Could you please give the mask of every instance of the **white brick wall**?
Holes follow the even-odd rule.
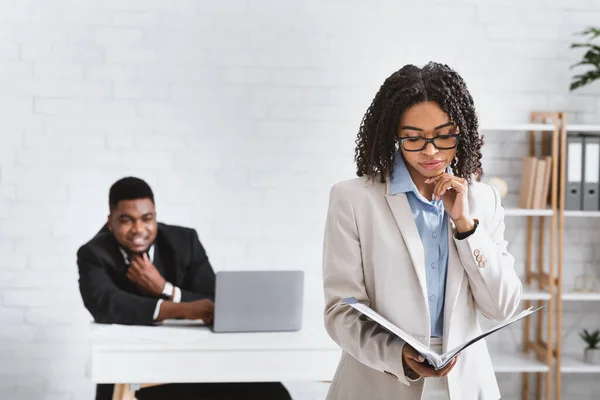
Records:
[[[75,250],[95,233],[107,217],[107,188],[117,179],[130,173],[146,179],[155,189],[160,220],[196,227],[216,270],[247,268],[302,268],[308,272],[308,306],[319,309],[323,300],[320,282],[321,240],[329,186],[354,175],[353,144],[360,119],[383,80],[402,65],[437,60],[453,65],[467,80],[483,122],[526,122],[531,110],[566,110],[573,121],[599,122],[599,84],[569,94],[570,66],[578,56],[568,48],[574,33],[591,24],[600,24],[600,3],[591,0],[473,1],[432,0],[419,2],[363,1],[185,0],[102,0],[79,2],[68,0],[0,0],[0,360],[0,398],[72,400],[92,398],[93,388],[87,377],[87,314],[78,295]],[[507,176],[511,189],[510,202],[515,199],[525,136],[514,135],[521,141],[508,147],[490,132],[486,149],[487,174]],[[570,277],[597,261],[596,222],[568,222],[566,259],[572,262]],[[522,219],[512,217],[507,220],[512,249],[522,269],[525,230]],[[580,318],[590,327],[599,326],[598,313],[584,314],[574,308],[565,343],[580,352],[576,334]],[[565,393],[582,400],[600,386],[588,377],[566,377]],[[289,384],[299,400],[324,398],[323,385]],[[509,374],[500,379],[505,398],[517,398],[520,379]],[[519,327],[502,338],[520,341]]]

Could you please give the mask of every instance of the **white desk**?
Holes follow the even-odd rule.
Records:
[[[316,324],[305,324],[303,330],[296,332],[266,333],[214,333],[206,327],[134,327],[115,325],[92,325],[91,378],[94,383],[122,383],[131,384],[154,383],[279,381],[331,381],[341,355],[341,350],[328,336],[323,327]]]
[[[329,337],[320,323],[306,323],[300,332],[270,333],[214,333],[206,327],[147,327],[92,324],[91,379],[94,383],[121,383],[113,399],[133,399],[130,384],[135,388],[139,384],[206,382],[311,381],[331,381],[341,355],[341,350]],[[496,373],[519,372],[543,372],[548,370],[548,366],[521,353],[491,353],[492,359]]]

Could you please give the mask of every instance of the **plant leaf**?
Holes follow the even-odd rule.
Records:
[[[600,36],[600,29],[598,28],[590,27],[579,33],[579,35],[585,36],[590,35],[591,37],[587,40],[592,40],[599,36]]]
[[[588,43],[575,43],[571,44],[571,48],[584,48],[588,49],[585,53],[580,61],[570,66],[570,69],[582,66],[588,66],[592,68],[584,73],[573,76],[570,85],[570,90],[572,91],[578,88],[586,85],[600,78],[600,46],[590,43],[589,42],[600,36],[600,28],[593,27],[589,27],[578,33],[578,34],[584,36],[590,36],[586,39]],[[600,340],[600,330],[597,329],[598,334],[593,336],[596,338],[593,340]],[[591,333],[584,329],[584,335],[588,337],[592,335]]]
[[[595,46],[589,43],[574,43],[572,44],[571,44],[570,48],[575,48],[588,47],[592,47]]]
[[[597,79],[600,79],[600,68],[588,71],[586,73],[574,76],[572,81],[570,85],[570,90],[574,90],[580,87],[590,83]]]

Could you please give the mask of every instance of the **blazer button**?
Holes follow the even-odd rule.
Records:
[[[475,256],[479,256],[480,255],[480,251],[479,249],[475,249],[473,253]]]
[[[478,262],[482,261],[483,258],[481,254],[477,256],[476,255],[476,259]]]
[[[482,268],[485,266],[485,262],[481,261],[478,263],[478,265],[481,269]]]

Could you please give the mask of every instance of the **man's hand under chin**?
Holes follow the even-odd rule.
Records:
[[[127,273],[127,278],[143,291],[154,297],[160,297],[165,286],[166,281],[164,278],[156,268],[150,261],[147,254],[145,253],[141,256],[137,254],[132,256]]]

